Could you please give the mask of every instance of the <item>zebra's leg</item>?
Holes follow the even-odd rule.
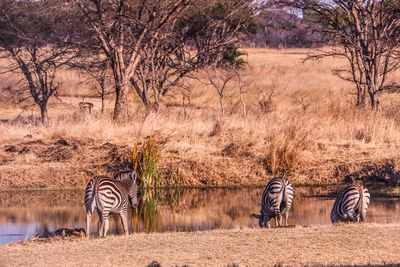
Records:
[[[285,213],[285,226],[288,226],[288,220],[289,214],[289,210],[286,210]]]
[[[86,237],[89,237],[90,233],[90,223],[91,215],[92,215],[90,211],[87,211],[86,216]]]
[[[125,236],[128,236],[129,235],[128,222],[128,218],[127,220],[128,214],[126,210],[122,210],[119,214],[120,214],[121,220],[123,227]]]
[[[106,237],[107,233],[109,229],[109,215],[104,219],[103,217],[104,221],[104,233],[103,237]]]
[[[106,235],[106,231],[107,233],[106,229],[108,221],[109,213],[110,212],[105,212],[104,210],[99,218],[99,221],[101,217],[101,220],[99,233],[99,237],[105,237]]]
[[[366,212],[363,212],[363,216],[360,216],[360,222],[365,222],[366,218]]]
[[[280,212],[278,216],[279,220],[279,226],[282,226],[282,215]]]
[[[360,215],[356,213],[354,213],[353,221],[359,223],[360,221]]]
[[[100,210],[98,210],[98,236],[101,237],[102,237],[102,233],[103,233],[101,229],[102,229],[102,220],[103,222],[102,218],[102,214]]]
[[[275,217],[275,222],[276,226],[279,226],[277,227],[281,226],[281,216],[280,212],[278,212]]]

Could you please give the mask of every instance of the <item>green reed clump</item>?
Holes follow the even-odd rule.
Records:
[[[156,189],[150,189],[148,190],[144,190],[142,196],[142,203],[141,207],[139,211],[139,215],[142,217],[144,224],[144,228],[145,232],[152,232],[156,230],[157,222],[157,211],[159,200],[159,196],[157,193]]]
[[[141,186],[145,188],[154,187],[159,187],[161,184],[161,177],[157,169],[157,164],[159,160],[160,154],[160,147],[156,140],[155,136],[151,136],[146,138],[142,144],[135,144],[132,155],[132,162],[134,170],[140,175],[141,179]]]
[[[157,226],[160,218],[158,214],[158,207],[161,202],[162,204],[162,198],[159,191],[155,188],[139,188],[139,204],[133,216],[133,228],[135,232],[143,231],[148,232],[153,232],[157,230]],[[142,229],[140,222],[143,222]]]

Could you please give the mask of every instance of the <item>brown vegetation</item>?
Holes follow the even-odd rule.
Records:
[[[7,266],[28,265],[33,266],[52,265],[50,266],[78,265],[93,266],[98,265],[145,266],[155,261],[164,266],[227,266],[235,264],[239,266],[272,266],[276,264],[282,264],[290,266],[311,265],[355,265],[378,264],[395,264],[400,262],[400,255],[398,251],[399,244],[398,235],[392,234],[400,231],[399,225],[370,225],[366,224],[361,226],[315,227],[306,228],[298,227],[294,228],[262,230],[248,229],[240,230],[182,233],[144,234],[135,234],[128,237],[108,237],[104,239],[54,239],[49,242],[42,242],[30,241],[13,245],[0,246],[0,263]]]
[[[225,117],[222,121],[219,116],[219,101],[214,89],[199,82],[192,82],[189,98],[189,105],[182,107],[180,98],[166,99],[165,105],[158,114],[144,109],[131,92],[130,119],[127,124],[114,124],[109,116],[112,110],[112,98],[106,101],[105,114],[101,116],[101,101],[97,98],[86,97],[85,101],[94,103],[94,112],[91,117],[82,117],[77,104],[83,99],[72,96],[96,94],[89,90],[90,86],[78,83],[79,77],[70,72],[65,72],[66,81],[60,91],[62,102],[49,102],[49,124],[44,127],[36,124],[30,110],[13,109],[12,105],[0,105],[1,120],[8,121],[0,124],[0,189],[28,187],[83,187],[92,174],[112,174],[113,168],[131,160],[131,152],[135,145],[141,143],[149,136],[153,136],[161,145],[161,155],[158,160],[158,168],[164,184],[199,185],[264,184],[273,174],[289,175],[294,183],[312,184],[341,182],[343,177],[367,165],[384,166],[389,159],[395,171],[399,162],[398,147],[400,143],[399,114],[397,95],[393,94],[383,95],[384,100],[378,112],[358,111],[351,103],[353,96],[343,94],[350,91],[351,84],[336,77],[329,70],[344,63],[339,58],[301,64],[307,50],[269,50],[247,49],[249,65],[241,74],[243,81],[248,85],[243,96],[247,106],[247,114],[244,118],[240,106],[239,90],[232,84],[226,90]],[[260,92],[270,95],[268,109],[260,109],[264,100]],[[199,73],[200,78],[206,78],[205,74]]]

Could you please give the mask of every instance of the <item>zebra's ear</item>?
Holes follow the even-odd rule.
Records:
[[[137,180],[138,176],[136,172],[135,171],[131,171],[130,174],[130,178],[135,181]]]
[[[253,217],[257,219],[260,219],[261,218],[261,214],[257,214],[253,213],[252,216]]]

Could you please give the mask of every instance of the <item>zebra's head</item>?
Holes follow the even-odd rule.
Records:
[[[257,214],[253,213],[252,216],[255,218],[259,220],[259,226],[262,228],[264,228],[268,226],[269,219],[267,215],[265,214]]]
[[[115,176],[114,175],[114,179],[121,181],[126,180],[128,179],[133,181],[128,190],[129,192],[129,196],[130,202],[133,208],[135,208],[138,206],[137,191],[138,184],[139,178],[138,174],[133,170],[119,170]]]
[[[114,177],[114,179],[121,181],[126,179],[130,179],[136,182],[137,184],[138,178],[138,174],[133,170],[118,170],[117,174]]]

